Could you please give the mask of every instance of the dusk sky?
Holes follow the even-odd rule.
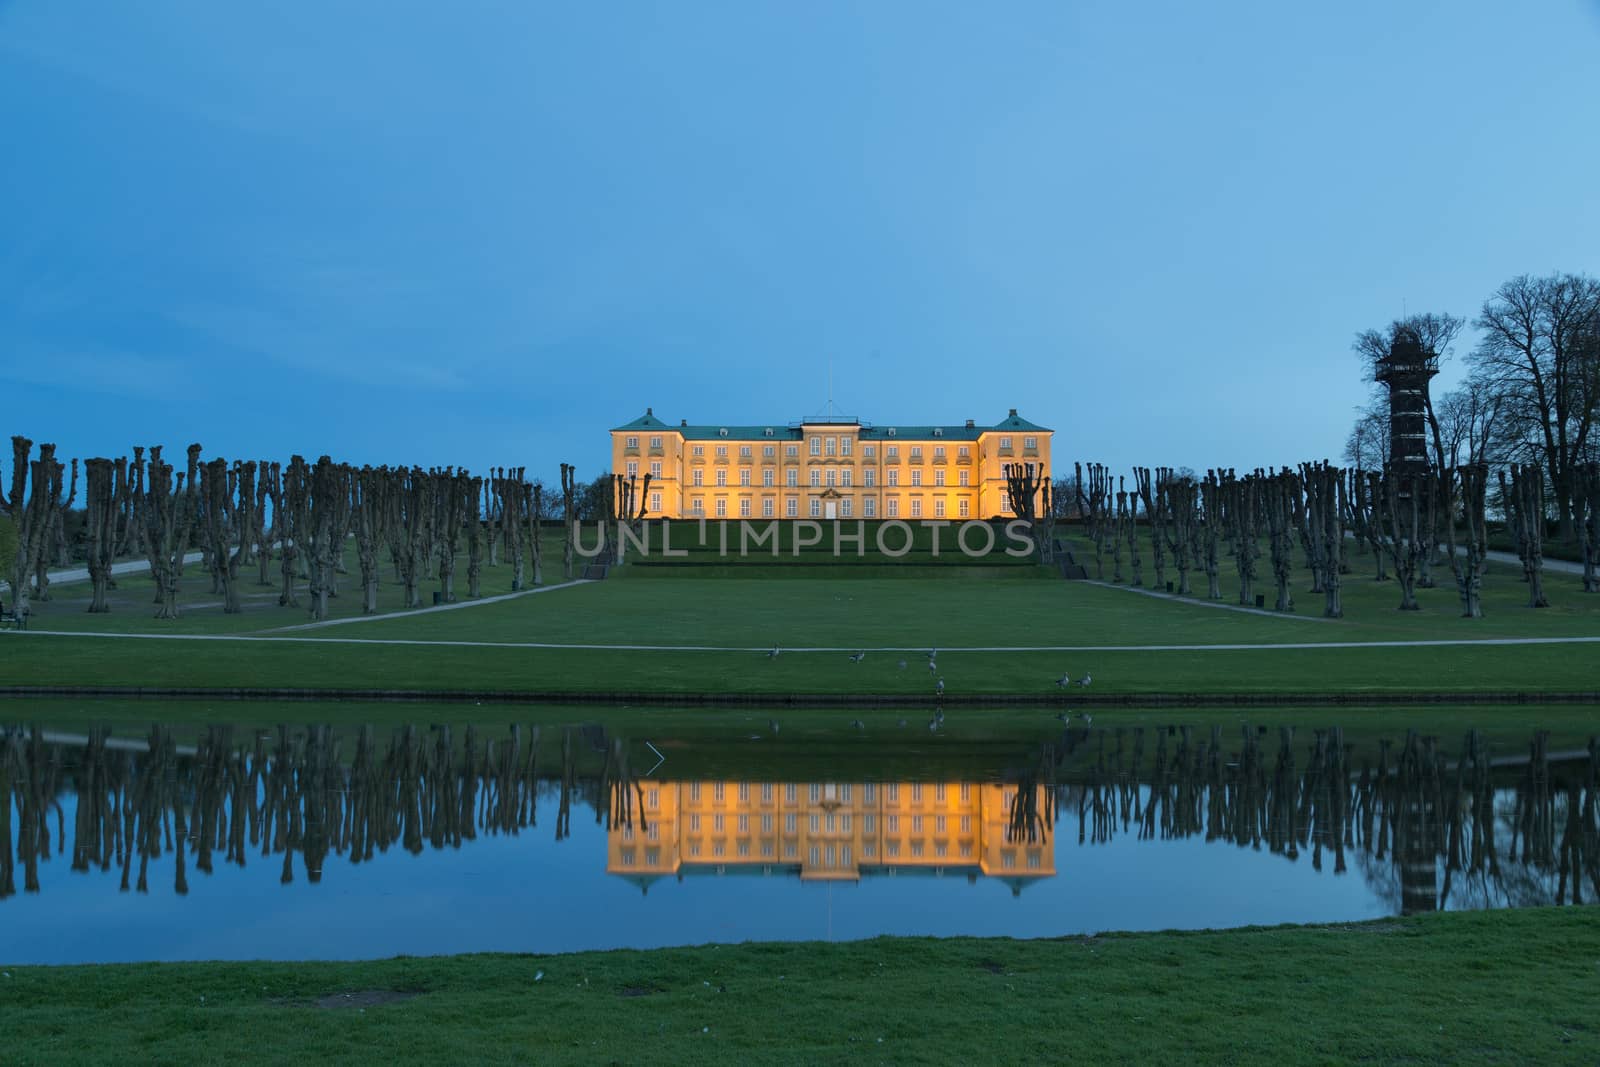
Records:
[[[995,422],[1011,407],[1056,431],[1056,460],[1242,467],[1337,456],[1366,389],[1350,340],[1408,310],[1472,315],[1498,284],[1519,272],[1600,271],[1600,2],[1536,3],[852,3],[212,3],[0,0],[0,386],[8,427],[78,456],[124,454],[133,443],[189,444],[232,458],[330,455],[357,463],[520,464],[549,479],[564,459],[592,478],[608,460],[608,430],[651,407],[667,421],[780,423],[825,410],[830,360],[836,410],[879,423]],[[1458,375],[1468,335],[1440,384]]]

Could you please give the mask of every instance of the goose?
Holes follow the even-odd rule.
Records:
[[[769,719],[769,731],[775,736],[780,732],[780,724],[774,719]]]
[[[907,663],[905,659],[900,659],[898,662],[898,669],[902,671],[906,669]]]
[[[1061,711],[1056,717],[1064,726],[1069,724],[1071,717],[1069,712]]]
[[[772,649],[767,654],[768,659],[776,659],[780,654],[780,649],[776,642]]]
[[[941,676],[937,681],[935,689],[936,695],[942,698],[945,690],[945,684],[943,679]]]
[[[1069,673],[1064,671],[1062,675],[1057,679],[1055,684],[1060,688],[1065,688],[1072,683]]]
[[[862,721],[858,719],[851,721],[851,726],[858,731],[864,731],[864,725]]]
[[[1080,687],[1086,688],[1091,685],[1092,677],[1090,673],[1086,672],[1082,678],[1075,683]]]
[[[854,663],[858,663],[864,660],[865,655],[864,651],[858,651],[849,657],[850,662]]]

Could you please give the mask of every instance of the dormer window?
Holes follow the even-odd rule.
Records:
[[[891,427],[886,430],[887,436],[892,437],[896,435],[896,428]]]
[[[942,427],[935,427],[932,431],[932,435],[936,437],[941,437],[944,431]]]
[[[775,434],[773,428],[769,427],[764,429],[764,436],[771,437]]]
[[[729,433],[728,429],[725,427],[719,429],[719,436],[723,437],[727,437]]]

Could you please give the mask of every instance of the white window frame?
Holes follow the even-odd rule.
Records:
[[[797,498],[793,496],[786,497],[785,508],[785,513],[787,518],[796,518],[798,515],[798,502]]]
[[[762,504],[762,514],[764,518],[772,518],[774,514],[774,502],[772,498],[768,497],[763,499]]]
[[[813,435],[809,440],[809,453],[813,456],[821,456],[822,441],[821,437]]]
[[[724,469],[718,469],[716,472],[715,484],[719,487],[725,487],[727,484],[727,471]]]

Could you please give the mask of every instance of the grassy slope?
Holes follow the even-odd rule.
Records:
[[[885,939],[843,944],[763,944],[540,957],[478,956],[355,963],[209,964],[9,968],[0,982],[9,1053],[18,1062],[320,1061],[629,1062],[729,1062],[861,1059],[877,1062],[1262,1062],[1349,1060],[1426,1063],[1592,1063],[1600,1058],[1600,1029],[1592,1008],[1600,998],[1600,923],[1576,909],[1456,914],[1347,926],[1099,936],[1055,941]],[[378,989],[417,994],[402,1002],[334,1010],[317,1005],[322,998]]]
[[[1395,611],[1395,583],[1373,583],[1356,557],[1357,574],[1346,578],[1346,618],[1313,622],[1321,597],[1302,593],[1296,619],[1219,610],[1194,601],[1061,581],[955,581],[947,579],[817,578],[805,581],[697,578],[643,581],[628,577],[450,612],[388,617],[294,634],[303,638],[743,646],[906,647],[1274,643],[1600,635],[1600,597],[1582,595],[1576,576],[1548,575],[1553,608],[1531,611],[1513,568],[1495,567],[1485,583],[1486,619],[1460,620],[1451,588],[1422,591],[1423,612]],[[381,687],[593,692],[885,693],[919,696],[930,692],[931,680],[920,655],[884,653],[855,666],[838,653],[789,653],[775,662],[750,652],[633,652],[293,643],[280,645],[126,641],[33,635],[49,652],[27,653],[6,645],[0,657],[0,684]],[[1053,653],[941,653],[940,668],[951,694],[1049,692],[1060,671],[1095,673],[1095,693],[1281,692],[1334,691],[1360,696],[1391,692],[1594,689],[1599,648],[1576,645],[1535,647]],[[149,619],[147,578],[123,578],[112,615],[86,615],[87,586],[62,586],[34,618],[35,628],[169,634],[272,633],[305,620],[304,610],[278,608],[270,591],[240,616],[223,616],[218,607],[192,608],[176,623]],[[208,581],[191,570],[185,601],[213,604]],[[503,592],[511,571],[505,566],[485,570],[484,593]],[[356,611],[359,599],[347,584],[335,614]],[[395,589],[384,583],[384,608],[397,608]]]

